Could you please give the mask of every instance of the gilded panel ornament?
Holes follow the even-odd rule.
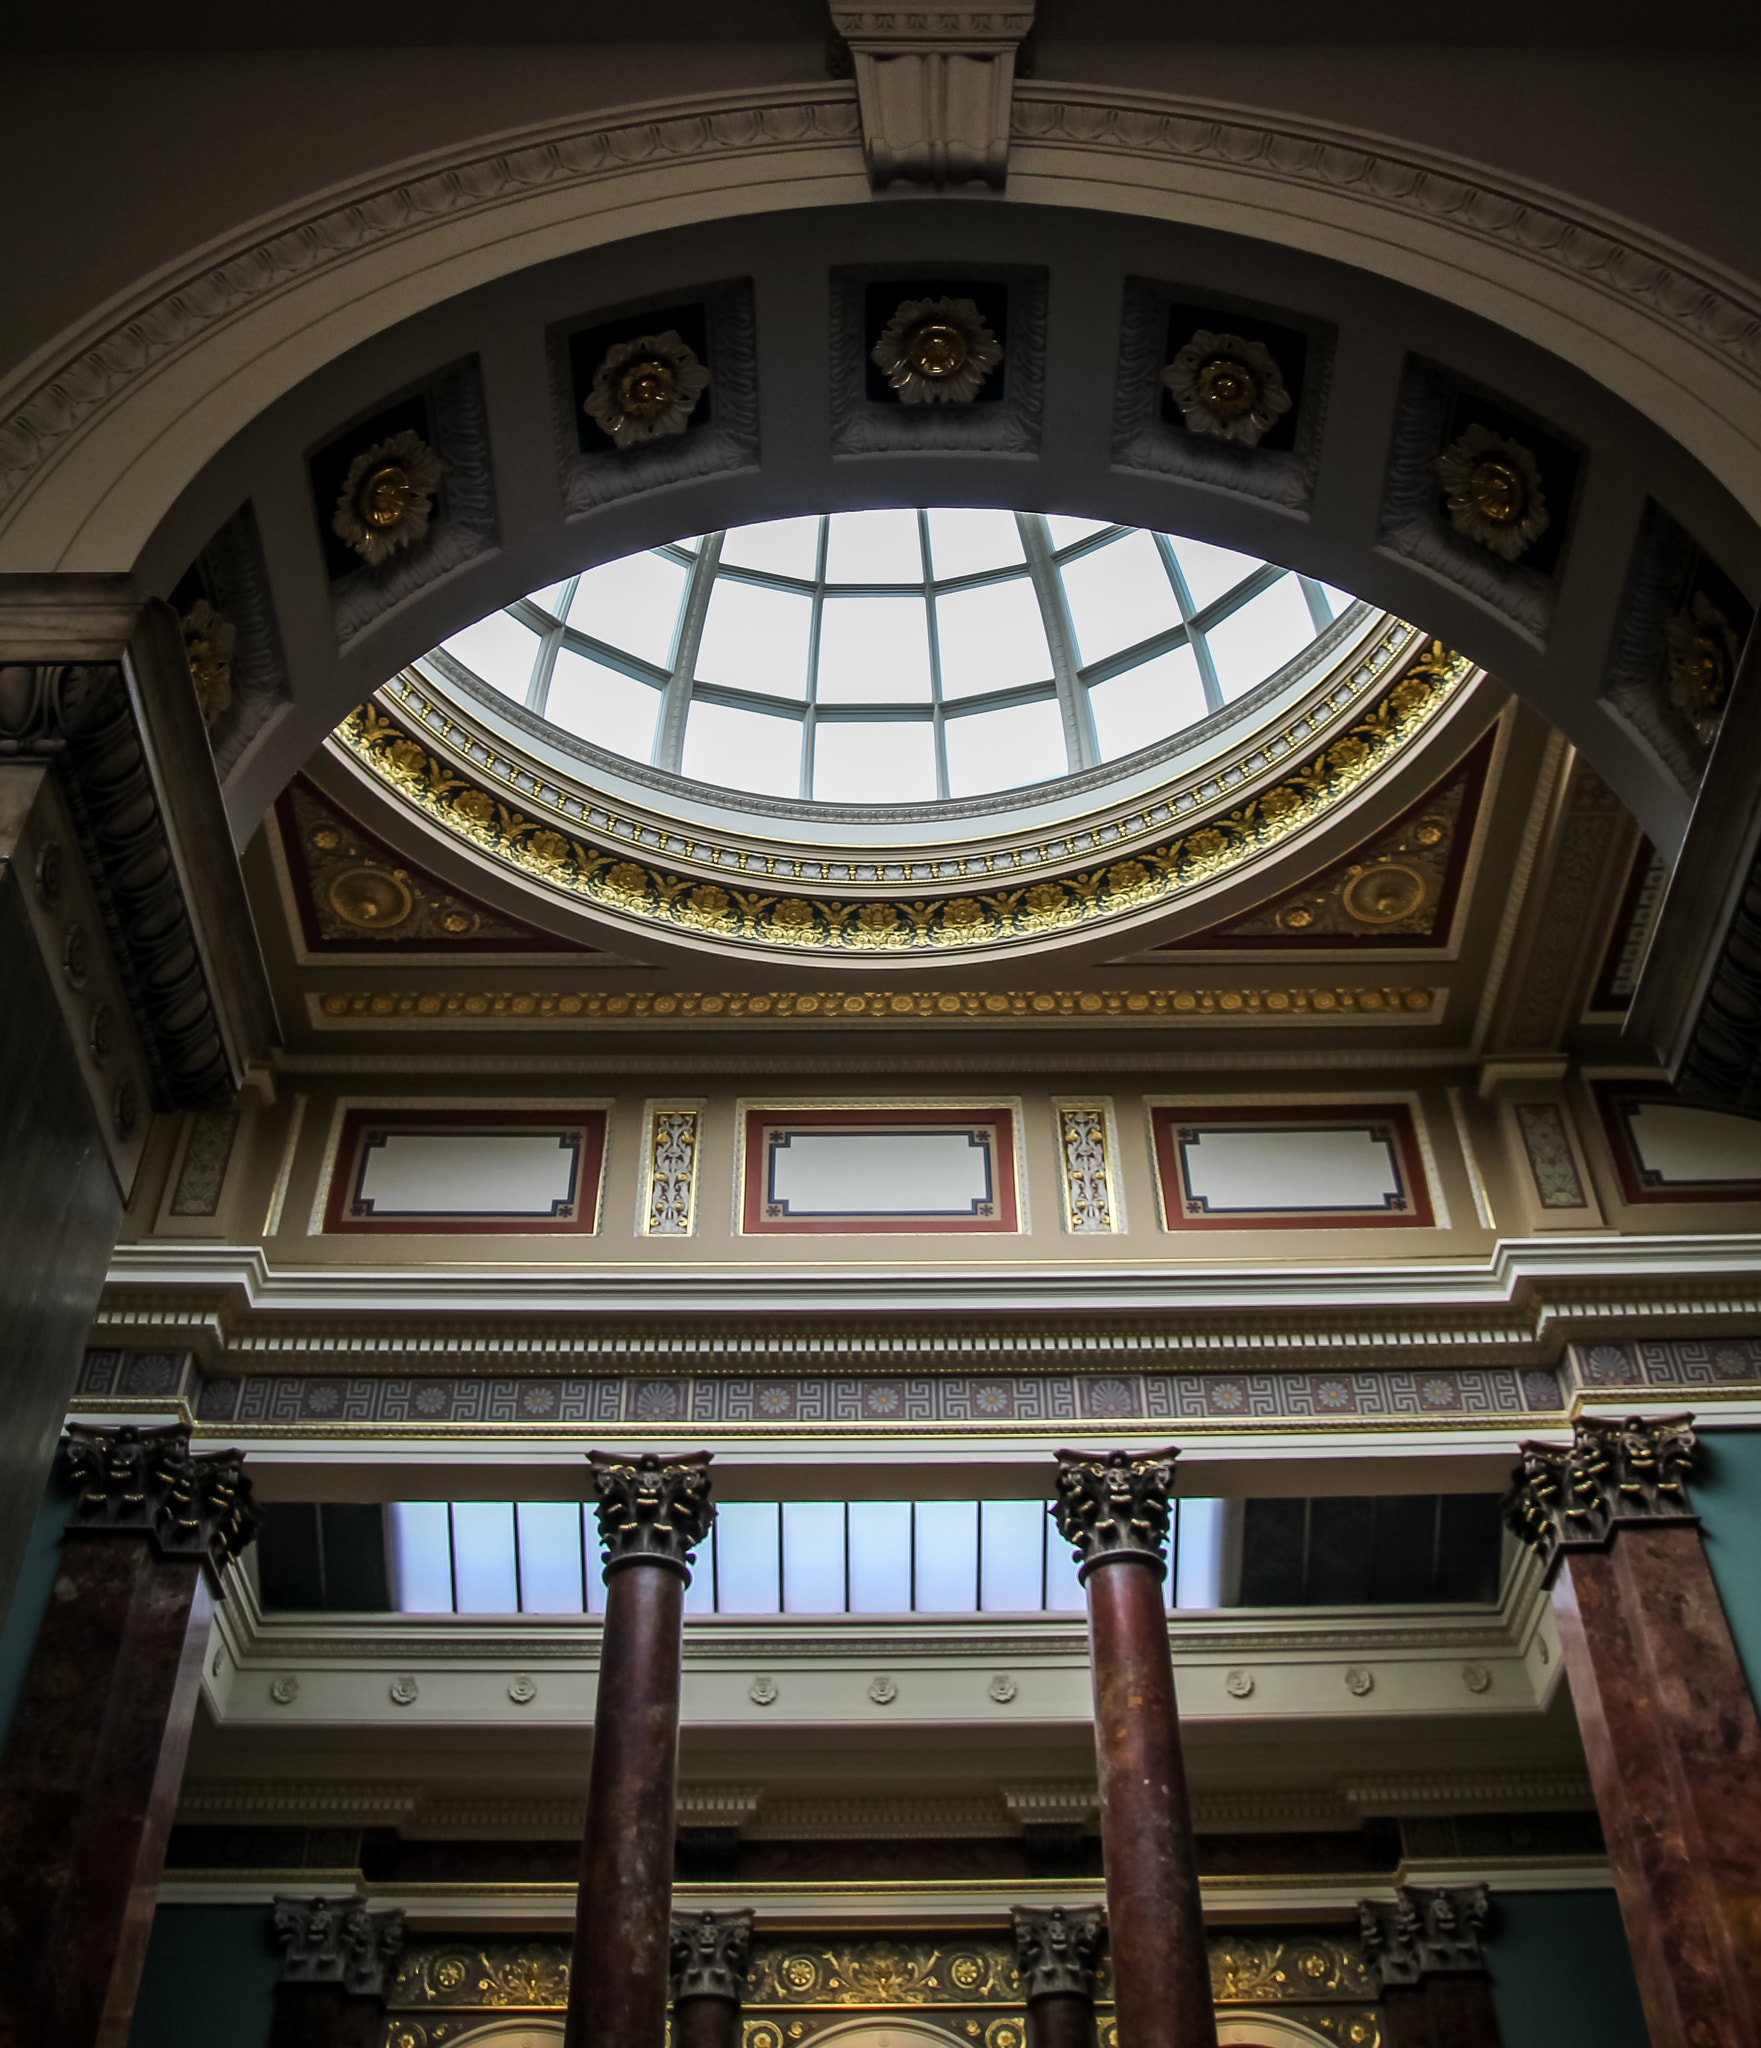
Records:
[[[407,1947],[385,2001],[394,2008],[455,2007],[561,2010],[567,2005],[570,1959],[568,1943],[535,1941],[479,1945],[431,1940]]]
[[[1550,520],[1539,469],[1531,449],[1476,422],[1436,459],[1435,468],[1443,487],[1451,524],[1458,533],[1508,562],[1514,562],[1549,528]]]
[[[694,1550],[708,1537],[713,1521],[708,1468],[713,1454],[706,1451],[665,1458],[651,1453],[632,1457],[596,1451],[588,1454],[590,1471],[597,1494],[596,1511],[606,1575],[635,1563],[662,1564],[689,1579]]]
[[[971,403],[1005,353],[975,304],[969,297],[902,301],[872,349],[871,357],[905,405]]]
[[[1161,372],[1161,381],[1177,404],[1186,428],[1194,434],[1218,437],[1251,449],[1293,404],[1278,365],[1264,345],[1235,335],[1200,329]]]
[[[239,1450],[192,1454],[188,1426],[179,1424],[143,1429],[130,1424],[109,1428],[69,1422],[60,1443],[65,1468],[80,1491],[69,1531],[146,1533],[161,1557],[198,1559],[218,1592],[221,1572],[255,1537],[261,1519]]]
[[[1573,1156],[1561,1109],[1553,1103],[1516,1103],[1513,1111],[1542,1209],[1582,1209],[1588,1200]]]
[[[407,552],[426,537],[444,467],[438,455],[412,430],[406,430],[359,453],[349,467],[331,521],[332,531],[371,568],[380,568],[399,553]]]
[[[1416,1986],[1428,1975],[1479,1972],[1486,1967],[1479,1938],[1489,1916],[1490,1894],[1485,1884],[1451,1888],[1396,1887],[1393,1903],[1363,1900],[1358,1907],[1361,1943],[1384,1988]]]
[[[232,669],[237,636],[237,628],[203,597],[179,620],[192,684],[205,726],[212,726],[230,706],[232,699]]]
[[[1109,1102],[1055,1105],[1062,1183],[1065,1228],[1072,1234],[1111,1234],[1119,1228],[1113,1189],[1113,1156],[1115,1145]]]
[[[1069,1910],[1059,1907],[1045,1909],[1011,1906],[1015,1966],[1027,2001],[1051,1995],[1073,1995],[1093,2001],[1098,1973],[1107,1950],[1107,1930],[1101,1909]]]
[[[1106,919],[1154,908],[1263,855],[1312,824],[1396,756],[1473,675],[1471,664],[1432,641],[1370,708],[1276,781],[1224,814],[1121,859],[999,890],[930,897],[896,895],[850,900],[749,889],[654,867],[627,848],[534,819],[483,782],[487,761],[468,775],[444,763],[374,703],[365,704],[335,731],[339,743],[401,798],[467,843],[530,879],[625,919],[722,942],[810,952],[845,952],[890,958],[1050,938]],[[529,773],[507,791],[537,798],[541,787]],[[682,845],[688,855],[721,854],[692,842]],[[735,863],[743,879],[753,872],[749,853]],[[776,873],[776,857],[759,861],[759,875]],[[1039,849],[1049,865],[1055,848]]]
[[[1653,1418],[1577,1418],[1570,1447],[1527,1441],[1503,1505],[1506,1524],[1537,1553],[1549,1578],[1563,1552],[1604,1550],[1622,1525],[1633,1523],[1697,1523],[1684,1484],[1698,1447],[1690,1413]]]
[[[672,330],[619,343],[610,348],[595,372],[583,410],[621,451],[684,433],[712,375],[676,331]]]
[[[673,2002],[710,1997],[738,2006],[742,2000],[750,1964],[754,1917],[750,1908],[726,1912],[704,1911],[674,1915],[671,1924],[670,1969]]]
[[[1177,1448],[1169,1447],[1158,1451],[1137,1453],[1117,1449],[1100,1455],[1060,1449],[1053,1514],[1060,1534],[1073,1546],[1082,1580],[1099,1564],[1118,1558],[1144,1559],[1164,1571],[1169,1530]]]
[[[647,1107],[647,1136],[645,1148],[645,1192],[642,1211],[642,1233],[649,1236],[688,1236],[693,1234],[703,1104],[650,1103]]]

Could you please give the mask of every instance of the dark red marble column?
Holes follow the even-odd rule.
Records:
[[[1163,1591],[1175,1449],[1146,1453],[1058,1453],[1057,1527],[1076,1550],[1088,1601],[1105,1878],[1119,2040],[1130,2048],[1215,2048],[1216,2032]]]
[[[1384,2048],[1503,2048],[1479,1935],[1489,1913],[1489,1893],[1484,1885],[1454,1888],[1397,1887],[1392,1903],[1365,1900],[1359,1904],[1360,1929],[1365,1948],[1378,1966],[1381,1981]]]
[[[667,2022],[684,1593],[693,1552],[712,1526],[707,1451],[673,1458],[627,1457],[590,1453],[607,1590],[565,2048],[663,2048]]]
[[[708,1910],[675,1916],[672,1923],[673,2048],[738,2048],[741,2036],[740,2011],[747,1979],[754,1917],[750,1909],[719,1913]]]
[[[1717,1593],[1684,1483],[1696,1448],[1690,1415],[1652,1419],[1579,1419],[1571,1447],[1527,1444],[1505,1507],[1510,1525],[1543,1556],[1614,1879],[1654,2048],[1761,2048],[1761,1723]]]
[[[273,1930],[285,1953],[276,1993],[267,2048],[379,2048],[385,2029],[385,2004],[404,1941],[404,1916],[401,1910],[372,1911],[356,1897],[282,1897],[273,1900]]]
[[[1096,2048],[1095,1983],[1107,1946],[1107,1930],[1099,1910],[1036,1909],[1011,1907],[1016,1966],[1026,2003],[1027,2048]]]
[[[80,1490],[57,1577],[0,1759],[0,2042],[125,2048],[199,1689],[200,1669],[220,1571],[255,1533],[256,1516],[238,1452],[191,1456],[187,1429],[87,1429],[70,1424],[61,1453]]]

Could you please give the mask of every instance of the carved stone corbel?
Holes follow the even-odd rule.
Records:
[[[61,1444],[65,1468],[80,1490],[68,1533],[132,1533],[148,1535],[158,1556],[199,1560],[217,1595],[224,1569],[254,1539],[261,1519],[239,1449],[192,1454],[186,1425],[97,1427],[69,1421]]]
[[[937,6],[899,9],[830,0],[834,31],[851,52],[870,179],[877,190],[897,181],[936,186],[981,183],[1000,188],[1006,176],[1013,86],[1019,48],[1033,27],[1033,0],[998,5],[982,0],[944,0]]]
[[[1486,1884],[1452,1888],[1397,1887],[1393,1903],[1360,1900],[1358,1910],[1361,1940],[1379,1970],[1383,1988],[1417,1986],[1426,1976],[1484,1972],[1485,1964],[1479,1938],[1489,1916],[1490,1894]]]
[[[358,1899],[278,1896],[272,1900],[273,1930],[283,1949],[282,1984],[337,1987],[350,1997],[385,2000],[404,1944],[404,1915],[401,1908],[374,1912]]]
[[[1605,1550],[1620,1526],[1635,1523],[1698,1523],[1683,1484],[1697,1448],[1690,1413],[1654,1418],[1578,1418],[1570,1447],[1527,1441],[1504,1503],[1505,1521],[1516,1535],[1538,1553],[1549,1580],[1566,1552]]]
[[[597,1498],[596,1511],[606,1577],[637,1562],[667,1565],[688,1579],[693,1552],[708,1536],[713,1520],[708,1467],[712,1453],[698,1452],[663,1458],[655,1454],[624,1455],[592,1451],[588,1456]]]
[[[1148,1562],[1164,1574],[1177,1448],[1138,1453],[1121,1450],[1098,1454],[1059,1450],[1056,1495],[1053,1511],[1058,1531],[1076,1552],[1082,1581],[1099,1565],[1124,1557]]]

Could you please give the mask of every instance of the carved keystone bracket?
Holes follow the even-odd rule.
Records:
[[[657,1563],[678,1571],[688,1580],[694,1549],[708,1537],[713,1520],[708,1467],[713,1455],[706,1451],[665,1458],[655,1454],[624,1455],[594,1451],[587,1454],[598,1498],[596,1508],[606,1577],[632,1563]]]
[[[1683,1483],[1697,1449],[1690,1413],[1649,1419],[1635,1416],[1619,1419],[1581,1417],[1574,1425],[1574,1440],[1569,1447],[1526,1441],[1503,1506],[1505,1520],[1514,1533],[1538,1553],[1549,1578],[1563,1553],[1607,1548],[1618,1528],[1633,1523],[1696,1523]]]
[[[1076,1552],[1083,1581],[1096,1566],[1120,1558],[1146,1559],[1163,1572],[1170,1524],[1173,1469],[1179,1451],[1172,1447],[1150,1452],[1116,1451],[1100,1454],[1058,1450],[1057,1492],[1053,1512],[1059,1532]]]
[[[877,189],[898,180],[936,186],[976,182],[1002,187],[1006,173],[1014,77],[1019,47],[1033,26],[1033,0],[998,6],[991,0],[942,0],[934,8],[884,8],[831,0],[832,25],[851,53],[869,172]]]
[[[349,1996],[383,1999],[404,1945],[404,1915],[401,1909],[372,1912],[360,1900],[277,1896],[272,1900],[273,1928],[284,1952],[280,1982],[287,1984],[340,1986]]]
[[[672,1921],[670,1963],[673,2002],[709,1998],[740,2005],[748,1973],[755,1915],[749,1908],[725,1912],[704,1911],[675,1915]]]
[[[1455,1888],[1397,1887],[1394,1902],[1359,1901],[1360,1938],[1379,1971],[1383,1988],[1415,1986],[1431,1975],[1483,1973],[1486,1968],[1479,1938],[1489,1916],[1490,1894],[1486,1884]]]
[[[1095,1980],[1107,1951],[1107,1930],[1100,1908],[1068,1911],[1062,1908],[1040,1909],[1011,1906],[1016,1966],[1027,2002],[1046,1996],[1072,1994],[1093,2002]]]
[[[223,1568],[254,1539],[261,1519],[239,1450],[191,1454],[188,1428],[179,1424],[147,1429],[126,1425],[108,1429],[69,1422],[61,1446],[66,1470],[81,1491],[69,1533],[147,1533],[161,1557],[198,1559],[205,1567],[218,1595]]]

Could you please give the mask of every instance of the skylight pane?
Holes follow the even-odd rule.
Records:
[[[695,1559],[690,1568],[691,1577],[684,1596],[684,1611],[686,1615],[710,1615],[716,1613],[715,1558],[715,1540],[713,1526],[709,1535],[695,1552]]]
[[[1185,537],[1169,535],[1170,540],[1195,610],[1200,611],[1263,567],[1262,560]]]
[[[1059,777],[1069,771],[1060,705],[1050,697],[1042,701],[948,719],[944,728],[950,796],[974,796]]]
[[[986,1612],[1038,1612],[1043,1606],[1043,1550],[1046,1519],[1043,1501],[987,1501],[981,1505],[980,1606]]]
[[[533,631],[506,612],[495,612],[442,643],[444,650],[489,685],[520,702],[524,702],[541,643]]]
[[[812,604],[809,596],[718,577],[712,588],[695,669],[697,678],[732,687],[795,699],[805,699]]]
[[[1037,597],[1029,579],[1025,576],[939,596],[935,600],[943,699],[947,700],[1052,678],[1053,668]]]
[[[1061,515],[1047,515],[1046,524],[1054,550],[1062,550],[1094,535],[1108,530],[1108,522],[1077,518]]]
[[[726,787],[787,798],[800,795],[801,726],[797,720],[696,700],[688,714],[681,761],[682,772],[686,777]]]
[[[750,525],[726,531],[719,559],[722,564],[811,581],[817,573],[819,520],[816,515]]]
[[[1299,583],[1293,575],[1286,574],[1275,584],[1205,634],[1225,701],[1232,701],[1259,683],[1306,647],[1314,637],[1314,628]]]
[[[1175,1588],[1175,1605],[1182,1609],[1215,1609],[1221,1605],[1222,1552],[1225,1502],[1214,1498],[1191,1498],[1178,1501]]]
[[[387,1517],[393,1601],[397,1611],[415,1614],[441,1614],[453,1611],[452,1577],[448,1504],[442,1501],[391,1503]]]
[[[658,688],[623,674],[565,647],[557,652],[544,714],[552,723],[603,748],[644,763],[650,761],[662,697]]]
[[[934,509],[927,512],[932,572],[938,581],[1019,564],[1025,560],[1019,528],[1013,512],[975,509]]]
[[[829,583],[920,583],[924,574],[916,511],[912,510],[878,510],[831,515],[829,524],[826,578]]]
[[[462,1614],[507,1614],[519,1611],[515,1558],[513,1506],[508,1502],[453,1502],[452,1523],[456,1611]]]
[[[813,797],[818,802],[862,805],[934,801],[936,792],[933,725],[927,719],[881,722],[819,720],[816,728]]]
[[[584,1611],[581,1510],[578,1502],[525,1502],[516,1505],[520,1599],[522,1612],[544,1614],[578,1614]]]
[[[931,694],[926,602],[918,597],[827,597],[823,604],[817,690],[817,702],[927,702]]]
[[[1322,583],[1320,587],[1326,598],[1331,610],[1332,618],[1336,620],[1345,614],[1358,600],[1350,593],[1329,584]]]
[[[1055,1526],[1048,1523],[1046,1559],[1046,1609],[1051,1612],[1084,1612],[1086,1608],[1086,1593],[1078,1578],[1078,1569],[1071,1546],[1060,1536]]]
[[[848,1537],[849,1611],[853,1613],[905,1613],[911,1610],[912,1553],[912,1508],[909,1502],[852,1501],[848,1507]]]
[[[845,1611],[845,1507],[839,1502],[793,1502],[782,1505],[783,1611],[791,1613],[841,1613]]]
[[[563,617],[561,607],[571,579],[566,579],[529,594],[528,602],[559,620]]]
[[[725,1614],[768,1614],[780,1612],[779,1555],[779,1511],[777,1503],[729,1502],[718,1506],[716,1516],[718,1539],[717,1577],[719,1611]]]
[[[915,1508],[915,1605],[917,1612],[974,1612],[977,1605],[977,1566],[978,1506],[977,1502],[919,1501]]]
[[[1207,707],[1196,657],[1191,647],[1185,644],[1089,688],[1089,701],[1102,761],[1116,760],[1165,737],[1206,716]]]
[[[627,557],[585,572],[579,580],[567,623],[602,642],[662,666],[670,666],[678,616],[688,574],[685,566],[655,552]]]
[[[1061,574],[1084,666],[1141,642],[1182,622],[1177,601],[1152,537],[1147,532],[1134,531],[1063,566]]]

